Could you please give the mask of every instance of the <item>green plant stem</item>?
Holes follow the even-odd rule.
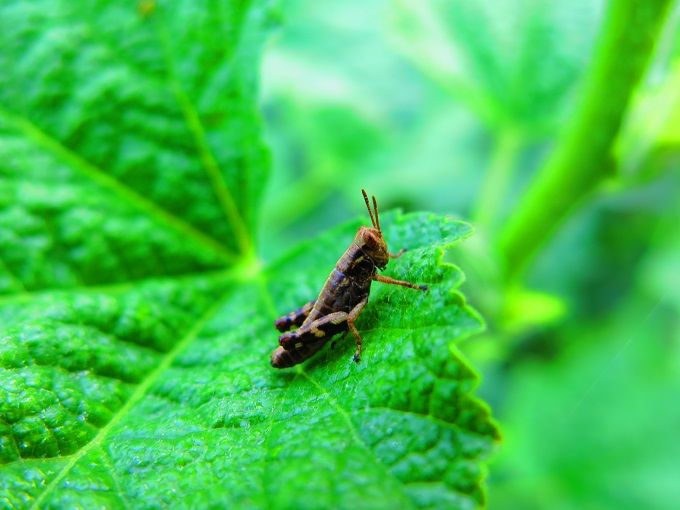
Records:
[[[487,230],[492,227],[503,198],[506,194],[517,155],[520,149],[520,143],[521,139],[519,133],[511,128],[506,128],[501,131],[496,139],[494,149],[490,159],[489,166],[483,181],[482,186],[473,216],[474,223],[480,227]]]
[[[611,175],[614,166],[611,151],[633,92],[647,66],[673,0],[611,0],[609,5],[591,69],[586,79],[582,100],[557,147],[532,182],[508,224],[499,237],[499,251],[505,266],[506,280],[511,281],[519,277],[540,248],[550,237],[572,209],[582,201],[606,176]]]

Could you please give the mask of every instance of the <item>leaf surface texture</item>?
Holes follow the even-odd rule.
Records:
[[[457,290],[463,274],[441,261],[445,248],[469,234],[468,225],[439,215],[385,213],[382,221],[389,246],[411,250],[387,269],[388,275],[430,285],[428,293],[374,284],[369,305],[357,323],[366,343],[362,364],[350,362],[354,344],[349,336],[294,370],[272,370],[268,358],[278,339],[272,320],[315,297],[332,267],[363,221],[352,221],[299,246],[275,262],[263,266],[254,257],[256,214],[268,167],[255,105],[258,51],[274,15],[268,2],[142,2],[138,5],[83,2],[8,3],[0,7],[2,20],[0,93],[0,506],[14,508],[106,507],[353,508],[473,508],[483,503],[481,460],[498,436],[485,405],[471,395],[478,378],[450,342],[478,331],[482,323]]]

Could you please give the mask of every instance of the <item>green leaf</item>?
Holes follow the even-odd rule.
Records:
[[[644,182],[656,176],[660,170],[657,165],[648,165],[656,153],[677,152],[680,141],[680,64],[680,58],[676,57],[664,66],[657,64],[654,70],[662,76],[653,84],[644,83],[639,89],[633,101],[623,127],[618,137],[615,148],[617,162],[621,169],[621,174],[630,181],[640,180]],[[672,31],[667,29],[668,33],[675,35],[678,29]]]
[[[565,3],[553,0],[488,0],[473,2],[399,0],[393,4],[392,19],[395,29],[395,43],[412,62],[428,76],[459,100],[466,102],[481,118],[495,128],[511,125],[531,136],[542,136],[559,128],[567,110],[579,74],[589,55],[598,24],[601,2],[583,1]]]
[[[465,224],[427,214],[384,215],[386,235],[392,245],[411,248],[386,274],[431,285],[427,294],[375,283],[370,303],[357,324],[366,342],[362,364],[352,363],[353,343],[349,338],[323,351],[299,370],[279,371],[269,367],[268,354],[277,343],[272,319],[314,297],[330,268],[361,222],[352,222],[303,245],[264,271],[236,268],[218,274],[154,280],[109,288],[50,291],[6,300],[0,308],[2,385],[2,460],[0,501],[11,507],[180,506],[191,500],[193,506],[386,508],[475,507],[483,501],[480,460],[498,436],[485,406],[470,394],[478,378],[449,343],[479,330],[480,320],[455,289],[463,281],[459,269],[439,262],[444,248],[469,232]]]
[[[0,241],[11,249],[4,257],[4,290],[46,287],[123,281],[153,274],[174,274],[217,267],[251,250],[256,208],[267,173],[265,152],[259,138],[259,122],[254,110],[257,66],[252,64],[270,14],[265,2],[225,3],[206,0],[174,3],[171,9],[161,6],[144,11],[131,4],[121,5],[97,1],[3,3],[0,39],[0,134],[1,186]],[[146,237],[145,247],[136,241]]]
[[[278,344],[273,319],[315,296],[331,268],[363,221],[353,221],[300,246],[278,261],[265,266],[253,256],[257,205],[267,170],[255,107],[256,56],[272,14],[267,2],[205,2],[130,5],[89,2],[2,5],[0,103],[0,506],[12,508],[148,508],[152,507],[299,508],[472,508],[483,504],[482,460],[499,435],[485,405],[471,394],[479,378],[450,343],[480,330],[483,324],[456,290],[463,278],[459,269],[440,261],[445,249],[470,233],[466,224],[436,215],[385,213],[382,221],[390,247],[411,249],[387,269],[388,275],[430,285],[428,293],[375,284],[369,305],[357,323],[366,343],[362,364],[353,363],[351,338],[323,351],[300,368],[280,371],[269,367],[269,353]]]
[[[549,361],[526,360],[515,364],[501,383],[507,396],[504,405],[504,429],[510,438],[491,468],[490,507],[503,510],[556,508],[593,510],[607,508],[630,510],[642,508],[660,510],[680,507],[680,467],[677,462],[680,451],[680,408],[668,404],[680,391],[677,308],[668,307],[667,296],[634,298],[605,319],[578,323],[563,331],[567,348]],[[673,289],[672,282],[666,281],[667,289]]]

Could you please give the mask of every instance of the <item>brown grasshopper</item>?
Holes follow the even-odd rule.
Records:
[[[325,283],[317,299],[309,302],[300,308],[276,320],[275,326],[282,334],[279,338],[279,347],[271,353],[271,365],[276,368],[286,368],[300,363],[311,357],[334,335],[341,332],[351,331],[356,341],[356,350],[352,360],[359,363],[362,350],[362,339],[354,323],[367,303],[372,281],[398,285],[419,290],[427,290],[427,286],[394,279],[378,274],[378,269],[384,269],[390,258],[398,258],[406,249],[394,254],[389,252],[381,231],[376,198],[372,196],[373,206],[372,212],[366,191],[361,190],[372,222],[372,227],[360,227],[351,245],[338,261]],[[294,327],[299,327],[293,331],[288,331]]]

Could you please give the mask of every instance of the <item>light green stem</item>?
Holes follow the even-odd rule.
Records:
[[[508,281],[517,279],[543,244],[547,241],[573,208],[578,205],[605,177],[612,174],[614,167],[611,152],[632,94],[648,64],[671,4],[673,0],[611,0],[608,9],[590,72],[586,79],[582,100],[557,147],[529,187],[499,239],[499,247]]]
[[[519,133],[509,128],[501,130],[496,140],[495,145],[477,202],[473,217],[474,224],[486,230],[491,229],[502,201],[507,192],[513,169],[520,146],[520,138]]]

